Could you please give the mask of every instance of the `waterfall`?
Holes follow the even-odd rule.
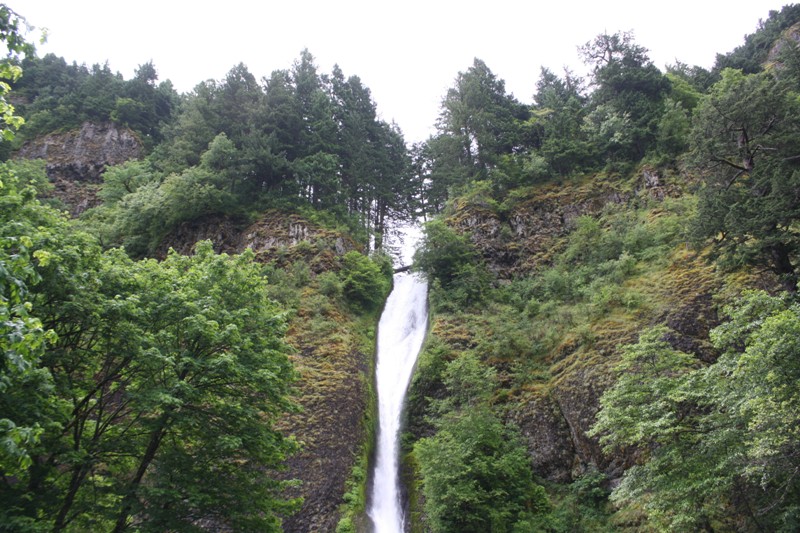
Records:
[[[379,323],[378,331],[376,377],[379,411],[376,460],[372,478],[372,488],[368,513],[376,533],[403,533],[405,525],[399,487],[399,436],[401,417],[405,396],[414,366],[425,335],[427,324],[427,284],[414,274],[401,273],[394,276],[394,287],[388,299]]]

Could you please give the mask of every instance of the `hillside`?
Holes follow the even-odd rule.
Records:
[[[0,89],[0,110],[6,111],[0,175],[0,344],[5,355],[0,370],[0,531],[370,531],[366,497],[376,429],[374,367],[376,327],[392,278],[390,237],[395,226],[411,220],[426,220],[413,268],[429,281],[430,326],[408,393],[401,462],[409,530],[438,532],[601,531],[796,531],[800,522],[800,394],[798,272],[800,261],[800,63],[797,42],[800,6],[772,11],[740,48],[718,56],[712,69],[678,63],[661,72],[629,32],[602,33],[578,49],[591,72],[587,79],[542,69],[531,104],[516,99],[482,59],[460,72],[444,96],[434,136],[409,148],[397,126],[381,119],[368,87],[339,68],[321,74],[308,49],[289,67],[258,81],[243,63],[181,95],[147,62],[128,81],[105,66],[70,65],[51,54],[40,59],[25,41],[18,14],[0,5],[0,22],[6,21],[10,94]]]

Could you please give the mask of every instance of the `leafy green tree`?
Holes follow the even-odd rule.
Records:
[[[167,173],[178,172],[200,163],[200,156],[218,135],[223,133],[241,151],[249,141],[258,144],[256,139],[250,139],[257,131],[256,121],[260,116],[259,111],[263,105],[264,93],[254,76],[249,71],[246,66],[240,63],[232,68],[222,81],[209,80],[198,84],[190,94],[185,96],[174,121],[170,125],[166,134],[167,141],[156,153],[156,162],[160,169]]]
[[[24,477],[26,471],[34,465],[34,458],[44,432],[57,424],[62,405],[54,395],[52,375],[40,363],[48,344],[57,340],[53,330],[45,326],[34,304],[35,294],[31,288],[42,279],[35,264],[44,265],[49,261],[49,253],[37,249],[35,241],[47,232],[46,226],[57,218],[35,200],[37,189],[47,180],[43,178],[43,166],[32,163],[23,165],[19,177],[11,163],[0,164],[0,280],[0,401],[0,500],[0,528],[19,531],[37,530],[34,517],[19,517],[18,512],[26,507],[26,502],[10,501],[4,497],[8,485]],[[15,63],[21,55],[33,53],[33,46],[27,42],[23,26],[27,26],[25,19],[4,4],[0,4],[0,38],[7,50],[6,58],[0,64],[0,79],[15,81],[21,74],[21,70]],[[0,81],[0,115],[3,123],[0,130],[5,148],[23,122],[7,99],[10,86],[6,81]]]
[[[456,139],[459,145],[459,161],[480,179],[485,176],[486,171],[495,165],[499,156],[504,153],[509,153],[520,145],[519,122],[528,118],[528,110],[511,95],[506,94],[504,81],[497,78],[483,61],[476,58],[469,70],[458,74],[453,88],[449,89],[443,101],[441,113],[437,125],[439,131]]]
[[[156,69],[152,61],[139,66],[135,73],[134,77],[126,82],[123,91],[124,96],[117,96],[115,107],[110,116],[111,120],[125,125],[139,132],[145,145],[151,148],[163,139],[162,127],[171,120],[173,112],[177,106],[178,97],[169,80],[156,85],[158,78]]]
[[[53,395],[53,386],[51,374],[39,364],[48,344],[56,340],[55,332],[44,325],[34,305],[35,286],[41,279],[35,264],[48,262],[49,254],[35,248],[35,241],[41,230],[25,218],[35,213],[37,222],[44,222],[48,216],[38,217],[41,211],[34,200],[36,192],[32,187],[21,183],[8,163],[0,166],[0,201],[3,205],[0,222],[4,229],[0,233],[0,350],[3,354],[0,365],[0,472],[5,479],[23,475],[33,462],[31,454],[38,444],[41,436],[50,422],[58,403]],[[3,521],[23,527],[4,513]]]
[[[22,74],[22,70],[18,64],[20,57],[24,55],[26,56],[33,53],[33,45],[26,40],[28,27],[27,22],[24,18],[4,4],[0,4],[0,40],[6,48],[5,60],[0,61],[0,118],[2,122],[0,134],[5,142],[13,139],[14,133],[22,124],[24,120],[15,114],[14,106],[8,100],[8,94],[11,89],[10,83],[16,82]]]
[[[159,178],[159,176],[147,161],[132,160],[122,164],[110,167],[107,167],[103,174],[103,184],[101,189],[98,194],[105,204],[112,205],[120,201],[124,196],[135,193],[141,186],[156,182]]]
[[[691,124],[690,115],[687,110],[680,102],[667,98],[664,105],[664,112],[658,123],[656,137],[656,145],[659,153],[672,157],[675,157],[685,152],[689,147],[689,134],[691,130]]]
[[[797,428],[800,417],[800,398],[796,385],[800,372],[797,362],[800,309],[792,300],[755,292],[746,294],[735,304],[724,309],[730,320],[712,331],[711,340],[722,356],[713,364],[704,367],[688,355],[672,349],[665,339],[668,332],[663,326],[643,333],[638,343],[625,348],[617,383],[603,395],[593,435],[598,435],[607,451],[628,447],[638,447],[640,463],[628,470],[611,497],[618,505],[644,508],[650,524],[659,530],[747,530],[794,531],[798,525],[798,437]]]
[[[548,69],[542,68],[534,97],[535,106],[534,113],[534,121],[542,127],[542,140],[538,148],[552,170],[561,175],[566,175],[571,172],[591,165],[594,159],[594,148],[588,143],[583,126],[587,112],[588,97],[586,96],[583,79],[575,76],[569,71],[565,71],[563,79]]]
[[[686,376],[696,365],[691,356],[673,349],[664,338],[668,331],[664,326],[647,330],[640,335],[639,342],[629,346],[623,351],[622,360],[616,367],[619,377],[614,387],[601,398],[601,408],[592,434],[600,435],[600,441],[608,450],[617,447],[635,446],[641,443],[669,439],[677,421],[678,405],[683,399],[677,392]]]
[[[419,461],[425,497],[425,509],[431,530],[435,532],[510,532],[534,516],[547,510],[548,506],[544,489],[534,483],[527,451],[513,430],[505,426],[488,405],[488,398],[493,388],[494,372],[484,367],[474,355],[465,354],[448,364],[444,372],[444,381],[450,396],[436,405],[440,415],[436,422],[437,432],[434,436],[421,439],[416,444],[414,450]]]
[[[37,272],[41,279],[32,298],[33,308],[40,311],[42,329],[55,331],[58,340],[41,355],[38,371],[53,381],[39,393],[50,391],[67,409],[50,407],[50,424],[42,423],[26,469],[10,479],[6,470],[0,497],[10,524],[47,525],[54,530],[127,530],[133,520],[141,530],[189,530],[200,517],[241,530],[279,531],[279,515],[293,507],[281,499],[282,484],[264,471],[279,467],[285,454],[295,447],[272,426],[279,416],[292,405],[286,400],[293,374],[283,339],[284,327],[282,312],[266,297],[266,283],[250,253],[234,257],[214,255],[210,243],[199,244],[195,257],[171,255],[163,262],[149,261],[134,262],[118,249],[104,254],[85,236],[70,233],[63,227],[57,232],[52,227],[32,241],[39,264]],[[31,396],[21,404],[30,411],[36,404]],[[210,472],[216,477],[213,484],[205,483]]]
[[[150,530],[185,528],[199,515],[218,518],[238,530],[280,530],[275,511],[288,509],[280,500],[281,484],[264,473],[264,469],[277,467],[293,445],[272,426],[281,413],[292,406],[286,401],[293,372],[282,337],[285,326],[279,309],[266,298],[266,284],[251,253],[235,257],[214,254],[208,242],[199,245],[193,258],[171,254],[162,264],[151,260],[139,264],[138,281],[150,285],[142,294],[144,307],[149,313],[148,322],[155,324],[153,342],[141,363],[149,367],[141,385],[145,387],[133,395],[139,399],[144,433],[139,439],[142,452],[130,473],[116,521],[116,530],[124,530],[131,515],[146,515]],[[215,484],[203,483],[211,471],[215,474]]]
[[[471,179],[473,170],[462,162],[462,144],[459,139],[454,136],[446,134],[439,134],[428,139],[416,154],[415,167],[419,173],[417,181],[423,185],[425,192],[425,204],[428,213],[439,213],[444,207],[448,199],[457,196],[459,190]]]
[[[794,226],[800,215],[800,206],[796,192],[800,186],[800,135],[800,111],[796,95],[779,81],[767,74],[745,75],[739,71],[724,70],[722,78],[696,108],[691,140],[694,164],[703,174],[705,185],[701,192],[698,216],[695,226],[695,234],[701,238],[713,237],[716,250],[729,265],[758,264],[768,266],[782,279],[785,289],[794,293],[797,287],[796,258],[800,245]]]
[[[662,326],[643,332],[638,343],[627,347],[617,368],[619,378],[616,384],[603,395],[596,423],[589,435],[600,435],[600,441],[607,451],[629,447],[640,447],[645,455],[644,461],[626,471],[622,483],[612,494],[612,500],[619,505],[642,505],[658,530],[683,530],[712,531],[726,513],[717,506],[731,491],[735,472],[731,463],[724,466],[729,457],[724,456],[725,447],[741,444],[732,432],[713,433],[718,423],[713,410],[709,416],[703,416],[703,406],[708,401],[692,379],[696,363],[691,356],[675,350],[664,340],[668,330]]]
[[[432,292],[440,303],[457,307],[474,305],[481,300],[488,286],[489,280],[488,273],[479,255],[467,236],[460,234],[437,218],[425,224],[423,237],[421,245],[414,254],[414,269],[423,273],[432,283]]]
[[[374,261],[356,251],[350,251],[342,257],[342,268],[340,275],[342,282],[343,294],[356,307],[368,310],[372,310],[380,306],[388,294],[391,281],[391,270],[385,271]]]

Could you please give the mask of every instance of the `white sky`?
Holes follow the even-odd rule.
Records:
[[[451,0],[371,0],[228,0],[224,1],[142,0],[11,0],[7,3],[36,27],[49,29],[48,43],[38,47],[40,57],[50,52],[81,64],[105,63],[129,79],[138,65],[153,60],[161,80],[170,79],[180,93],[189,91],[202,80],[223,78],[230,68],[242,61],[259,80],[277,69],[289,69],[304,47],[315,56],[320,73],[328,73],[337,62],[346,76],[358,75],[370,90],[382,119],[397,122],[409,143],[426,139],[432,131],[441,99],[459,72],[469,68],[475,57],[482,59],[520,101],[531,102],[541,65],[559,73],[564,65],[581,74],[585,69],[578,58],[577,47],[600,33],[633,30],[638,44],[650,49],[650,57],[660,69],[676,60],[709,68],[718,52],[726,53],[742,43],[744,35],[755,31],[759,20],[788,2],[779,0],[675,0],[659,2],[619,0],[571,1]]]

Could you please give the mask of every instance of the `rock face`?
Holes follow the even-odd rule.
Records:
[[[635,342],[641,329],[657,323],[664,323],[672,329],[672,336],[667,339],[673,346],[709,363],[716,356],[708,341],[708,332],[719,323],[711,297],[719,288],[712,268],[699,258],[687,253],[685,258],[674,262],[669,275],[660,280],[653,289],[660,308],[621,320],[611,318],[595,323],[595,337],[589,344],[568,336],[546,359],[552,375],[548,382],[520,391],[509,401],[508,418],[518,427],[527,445],[535,473],[553,482],[568,483],[584,474],[590,467],[603,472],[614,481],[634,462],[634,449],[610,455],[603,452],[596,438],[586,435],[594,423],[602,393],[614,383],[614,369],[623,345]],[[540,187],[531,195],[499,209],[487,202],[473,201],[458,204],[447,222],[454,229],[468,235],[490,269],[500,281],[519,275],[529,275],[550,264],[564,245],[564,237],[575,228],[576,220],[582,216],[598,216],[607,208],[621,209],[680,195],[680,190],[667,184],[657,172],[645,168],[632,183],[588,183]],[[458,350],[452,331],[442,335],[453,350]]]
[[[183,223],[163,239],[155,254],[159,258],[164,258],[171,248],[182,254],[190,254],[198,241],[211,240],[216,252],[239,253],[251,248],[262,262],[275,261],[280,264],[290,262],[301,257],[307,260],[312,271],[318,273],[328,270],[333,266],[337,258],[352,250],[361,251],[357,243],[347,236],[321,227],[293,214],[275,211],[268,211],[260,216],[256,221],[248,225],[226,216],[214,216]]]
[[[96,191],[106,167],[123,163],[131,159],[137,159],[143,157],[143,146],[136,134],[132,130],[110,123],[101,124],[85,122],[80,129],[62,133],[53,133],[25,143],[14,157],[21,159],[43,159],[47,161],[46,168],[47,176],[55,187],[54,196],[63,201],[74,216],[97,204]]]
[[[508,279],[518,274],[531,272],[541,265],[549,264],[561,238],[574,229],[577,218],[585,215],[596,216],[607,206],[623,204],[640,199],[660,200],[681,194],[677,187],[665,185],[656,171],[644,167],[635,183],[624,188],[612,182],[606,183],[588,182],[578,186],[563,187],[559,185],[542,186],[529,198],[521,198],[505,210],[501,219],[497,209],[477,202],[456,204],[455,209],[456,213],[448,222],[459,231],[467,234],[482,254],[490,270],[502,279]]]
[[[298,480],[300,484],[286,492],[286,497],[303,497],[303,505],[296,514],[283,518],[283,531],[294,533],[335,531],[351,474],[367,437],[365,422],[369,410],[371,363],[372,355],[353,332],[362,327],[323,298],[309,299],[300,294],[298,307],[291,317],[287,340],[297,350],[291,357],[298,375],[296,401],[302,408],[301,412],[290,414],[281,420],[280,427],[301,444],[301,449],[286,461],[287,471],[279,473],[286,479]],[[313,274],[338,268],[338,258],[349,251],[359,249],[357,243],[345,235],[319,226],[291,213],[268,211],[251,224],[219,215],[181,224],[163,240],[155,255],[162,258],[172,249],[182,254],[190,254],[198,240],[211,240],[217,252],[239,253],[249,248],[255,252],[258,261],[288,268],[295,261],[307,266]]]

